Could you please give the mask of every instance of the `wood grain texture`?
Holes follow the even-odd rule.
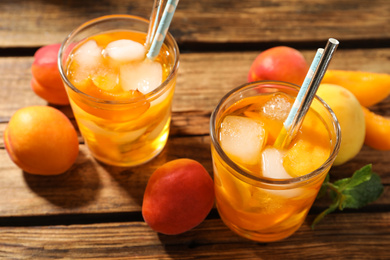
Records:
[[[289,0],[285,1],[273,0],[254,1],[250,0],[231,1],[229,0],[201,1],[181,0],[174,17],[170,30],[180,44],[191,43],[208,43],[305,42],[322,41],[330,37],[335,37],[342,41],[357,40],[373,41],[377,40],[390,39],[390,2],[386,0],[314,0],[310,1],[300,0]],[[153,1],[135,0],[106,0],[102,1],[88,0],[83,1],[73,0],[64,1],[48,0],[2,0],[0,4],[0,47],[33,47],[61,41],[76,27],[90,19],[109,14],[134,14],[145,18],[149,17]]]
[[[4,149],[0,149],[0,179],[0,217],[23,216],[43,216],[63,214],[101,214],[123,212],[139,212],[141,208],[143,195],[149,177],[159,166],[168,161],[180,158],[189,158],[199,161],[209,173],[213,173],[212,167],[209,136],[173,136],[171,134],[167,146],[161,154],[149,163],[141,166],[129,168],[114,167],[100,163],[92,158],[85,145],[80,145],[80,153],[77,160],[70,170],[59,176],[38,176],[25,173],[12,162]],[[371,163],[375,172],[379,174],[385,187],[385,191],[381,198],[371,205],[374,208],[390,209],[390,161],[385,159],[390,157],[390,152],[375,151],[367,147],[363,147],[362,151],[351,161],[341,166],[332,168],[330,172],[333,179],[350,177],[354,171],[367,164]],[[316,211],[322,210],[329,205],[330,200],[321,200],[315,203]],[[187,120],[191,122],[191,117]]]
[[[140,211],[144,191],[150,175],[161,165],[167,161],[179,158],[191,158],[201,162],[211,174],[210,146],[209,137],[192,137],[170,138],[169,142],[163,152],[151,162],[142,166],[129,168],[115,167],[100,163],[93,159],[85,146],[80,144],[80,153],[77,160],[70,170],[63,174],[56,176],[39,176],[26,173],[13,164],[4,149],[0,149],[0,195],[0,217],[18,216],[51,215],[62,213],[105,213],[109,212]]]
[[[46,105],[46,103],[32,92],[29,85],[31,78],[30,68],[32,61],[32,57],[12,57],[0,58],[0,100],[0,117],[4,120],[0,125],[0,171],[7,174],[0,174],[0,215],[4,217],[17,216],[36,216],[43,215],[96,213],[101,214],[112,212],[139,212],[143,194],[148,178],[155,169],[166,161],[178,158],[187,157],[200,161],[212,174],[209,131],[209,119],[212,111],[222,96],[231,89],[245,82],[247,70],[258,52],[234,53],[182,53],[180,69],[173,106],[172,128],[167,147],[155,160],[143,166],[127,169],[113,167],[100,164],[93,159],[80,139],[80,155],[74,166],[64,175],[49,177],[34,176],[23,172],[11,162],[5,150],[2,136],[8,120],[13,113],[19,108],[31,105]],[[390,71],[390,49],[367,49],[345,50],[339,49],[332,61],[331,68],[340,69],[344,68],[380,72]],[[390,152],[377,151],[364,146],[359,155],[345,165],[332,168],[331,175],[336,179],[350,176],[352,172],[367,164],[372,163],[374,171],[378,172],[385,184],[390,184]],[[390,97],[372,109],[385,115],[390,115]],[[381,208],[389,204],[390,196],[384,196],[375,204]],[[69,117],[74,118],[69,106],[56,106]],[[309,60],[315,51],[303,51],[304,56]],[[326,206],[327,201],[320,201],[315,205],[320,209]],[[386,187],[386,194],[390,193]]]
[[[230,90],[243,84],[247,81],[247,74],[251,64],[255,58],[262,50],[252,52],[192,53],[182,53],[173,106],[173,112],[194,111],[198,110],[210,112],[214,109],[220,99]],[[30,105],[44,105],[47,103],[34,94],[30,87],[31,75],[30,69],[33,61],[33,57],[1,57],[0,62],[0,121],[7,121],[10,117],[17,109]],[[341,69],[358,70],[385,73],[390,71],[390,49],[355,49],[353,50],[343,49],[341,45],[331,63],[329,69]],[[312,59],[316,51],[308,50],[302,50],[302,52],[309,63]],[[384,106],[384,102],[379,106]]]
[[[314,230],[309,229],[314,217],[330,204],[325,198],[315,201],[303,226],[290,238],[276,243],[258,243],[241,238],[228,229],[221,221],[215,208],[198,227],[181,235],[169,236],[156,233],[143,222],[141,211],[143,193],[149,177],[157,167],[170,160],[186,157],[200,161],[212,175],[212,164],[210,150],[209,123],[210,114],[223,95],[233,88],[245,83],[250,65],[257,55],[266,48],[283,44],[299,48],[310,63],[317,47],[323,47],[328,37],[336,37],[341,43],[330,65],[330,69],[343,69],[390,73],[390,0],[261,0],[218,0],[180,1],[170,29],[182,49],[181,60],[173,106],[172,126],[167,146],[159,156],[145,165],[129,168],[107,166],[93,159],[79,135],[80,154],[72,168],[64,174],[56,176],[36,176],[24,172],[11,161],[4,147],[3,134],[7,123],[14,112],[22,107],[48,104],[33,93],[30,87],[32,57],[35,50],[42,45],[60,42],[77,26],[90,19],[104,15],[121,13],[134,14],[148,18],[153,0],[0,0],[0,259],[203,259],[390,259],[390,151],[377,151],[365,146],[356,157],[344,165],[333,167],[330,172],[332,180],[351,176],[352,172],[369,163],[380,176],[386,190],[378,200],[362,209],[337,211],[327,216]],[[390,97],[370,109],[380,114],[390,117]],[[70,106],[54,106],[63,112],[75,123]]]
[[[346,214],[334,214],[329,216],[326,222],[321,223],[314,231],[309,228],[311,216],[294,235],[283,241],[272,243],[258,243],[241,238],[228,229],[219,219],[208,219],[191,231],[175,236],[169,236],[155,233],[143,222],[127,222],[81,225],[37,227],[0,227],[0,257],[5,257],[17,259],[25,257],[82,259],[86,258],[101,259],[105,258],[116,259],[196,259],[200,258],[215,259],[325,259],[333,258],[338,259],[388,259],[390,255],[388,248],[388,242],[390,238],[389,215],[382,213],[356,215]],[[328,250],[318,250],[324,247]],[[344,226],[340,229],[340,225]]]

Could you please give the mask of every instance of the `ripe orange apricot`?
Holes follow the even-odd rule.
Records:
[[[37,50],[34,56],[34,61],[31,67],[31,71],[33,76],[31,83],[32,88],[36,94],[50,103],[55,104],[61,105],[65,105],[69,104],[69,102],[64,85],[61,78],[57,64],[57,57],[61,44],[53,44],[44,46]]]
[[[41,85],[35,78],[32,78],[31,83],[31,87],[34,92],[39,96],[44,99],[48,102],[53,104],[62,105],[68,105],[69,101],[65,88],[53,89],[46,88]]]
[[[161,166],[153,173],[148,182],[144,195],[142,210],[142,214],[145,221],[152,229],[158,232],[171,235],[183,233],[193,228],[202,222],[207,216],[214,204],[214,191],[213,182],[209,174],[206,170],[199,162],[189,159],[178,159],[169,162]]]
[[[79,148],[77,133],[69,119],[61,112],[55,108],[44,106],[30,106],[18,110],[11,118],[4,132],[4,139],[5,147],[11,159],[17,165],[23,170],[31,174],[48,175],[53,175],[62,173],[68,170],[73,164],[78,156]]]
[[[293,48],[285,46],[278,46],[266,50],[260,53],[256,58],[252,64],[248,76],[248,82],[256,81],[261,80],[276,80],[288,82],[301,86],[308,71],[309,67],[305,59],[301,53],[297,50]]]
[[[359,101],[362,106],[368,107],[378,103],[386,98],[390,93],[390,75],[383,73],[377,73],[357,71],[337,70],[328,70],[325,74],[321,83],[326,83],[339,85],[347,89],[352,92]]]
[[[62,81],[57,64],[58,53],[60,48],[61,44],[51,44],[42,47],[38,49],[34,55],[34,60],[32,65],[31,70],[33,76],[43,87],[48,88],[64,88]]]
[[[375,149],[380,150],[390,150],[390,118],[381,116],[376,114],[372,112],[363,106],[363,110],[365,115],[366,129],[365,144]]]

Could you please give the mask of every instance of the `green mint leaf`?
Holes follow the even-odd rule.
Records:
[[[331,197],[333,201],[337,198],[336,197],[340,196],[340,192],[343,196],[340,200],[339,210],[343,210],[346,206],[347,207],[348,203],[353,200],[350,195],[351,190],[355,188],[365,182],[369,181],[373,173],[372,170],[372,166],[373,165],[369,164],[356,171],[355,172],[352,176],[353,177],[341,179],[335,182],[333,185],[334,188],[330,191],[330,197]],[[353,192],[357,197],[358,195]]]
[[[340,191],[357,186],[362,183],[367,181],[371,178],[372,172],[372,166],[373,165],[369,164],[356,171],[352,176],[351,178],[347,178],[339,180],[334,183],[334,185],[339,187]]]
[[[329,190],[329,195],[332,200],[332,204],[324,211],[317,216],[311,226],[312,228],[327,215],[337,209],[342,210],[345,208],[360,208],[374,201],[380,197],[384,190],[384,189],[379,176],[372,172],[372,165],[369,164],[356,171],[351,177],[338,180],[333,184],[329,182],[329,174],[326,178],[319,192],[318,196],[323,196]]]
[[[352,188],[347,188],[342,192],[345,197],[344,201],[342,203],[342,208],[353,208],[355,209],[363,207],[379,198],[383,192],[384,189],[379,176],[373,172],[368,180]]]

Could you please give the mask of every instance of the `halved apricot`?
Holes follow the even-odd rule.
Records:
[[[383,73],[377,73],[357,71],[337,70],[328,70],[325,74],[323,79],[321,83],[327,83],[339,85],[347,89],[352,92],[359,101],[361,105],[366,107],[371,106],[378,103],[386,98],[390,93],[390,75]]]
[[[366,129],[365,144],[375,149],[380,150],[390,150],[390,117],[384,117],[375,113],[364,107],[363,106],[363,110],[365,115]]]

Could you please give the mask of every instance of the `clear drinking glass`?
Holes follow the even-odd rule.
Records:
[[[300,227],[315,199],[323,181],[333,162],[338,152],[340,141],[340,131],[338,122],[335,115],[325,102],[316,97],[313,101],[310,118],[314,120],[313,129],[303,124],[304,130],[283,153],[287,155],[295,154],[295,161],[285,165],[285,158],[282,166],[291,167],[290,171],[298,176],[272,178],[274,172],[280,172],[277,165],[270,170],[268,176],[261,175],[257,166],[242,163],[241,159],[248,160],[247,156],[240,159],[240,154],[236,157],[230,156],[222,148],[221,141],[222,127],[228,127],[226,122],[224,126],[220,125],[227,116],[232,115],[251,118],[256,121],[264,109],[270,109],[269,105],[262,107],[261,102],[267,102],[269,96],[279,94],[284,98],[286,94],[294,99],[298,93],[299,87],[289,83],[274,81],[260,81],[243,85],[226,94],[219,103],[211,115],[210,130],[216,200],[217,207],[221,218],[228,227],[238,234],[249,239],[262,242],[267,242],[280,240],[291,235]],[[316,152],[324,154],[321,152],[326,150],[324,161],[309,171],[305,167],[315,162]],[[272,129],[267,138],[275,138],[281,129],[275,132],[275,126],[270,127],[266,126],[273,120],[265,119],[263,123],[264,128]],[[308,156],[296,151],[310,142],[314,143],[314,149],[307,151]],[[323,147],[316,147],[318,126],[322,124],[324,129],[321,133],[324,141],[318,144]],[[260,112],[248,111],[257,106]],[[309,142],[299,142],[302,138]],[[225,129],[225,131],[237,131],[232,129]],[[272,105],[278,107],[277,103]],[[242,151],[247,153],[247,149]],[[259,158],[263,156],[259,154]]]
[[[176,42],[171,34],[167,33],[163,46],[156,61],[160,63],[163,70],[163,81],[158,87],[148,93],[141,94],[137,91],[133,91],[129,98],[122,98],[130,92],[119,93],[112,93],[110,87],[112,82],[119,78],[111,78],[105,74],[90,76],[84,81],[77,82],[71,78],[74,74],[69,65],[71,60],[80,45],[85,43],[92,37],[97,41],[103,41],[117,40],[124,36],[132,40],[144,43],[148,29],[149,21],[140,17],[128,15],[110,15],[94,19],[83,24],[72,32],[63,42],[59,54],[58,64],[61,76],[65,85],[72,109],[81,133],[87,145],[93,156],[104,163],[120,166],[134,166],[147,162],[159,154],[165,146],[169,133],[171,114],[171,105],[174,92],[179,64],[179,50]],[[90,84],[89,89],[85,87],[84,82]],[[98,87],[93,84],[103,84]],[[118,71],[122,69],[114,68]]]

